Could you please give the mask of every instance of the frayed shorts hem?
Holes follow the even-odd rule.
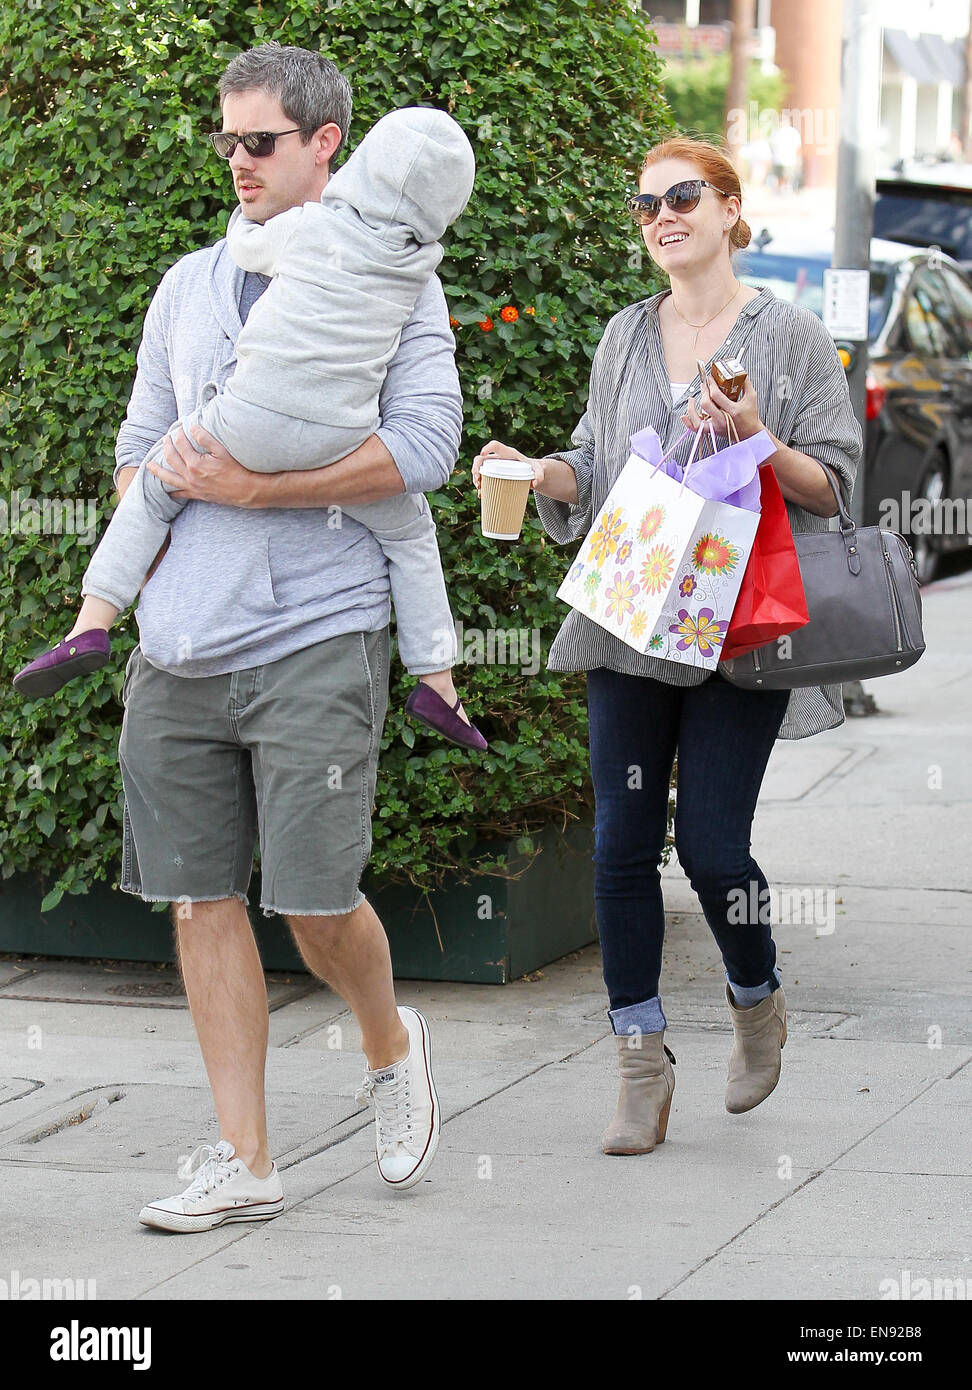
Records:
[[[213,895],[191,895],[185,894],[173,896],[169,895],[152,895],[123,883],[119,885],[124,893],[139,897],[146,902],[169,902],[173,903],[190,902],[188,903],[222,901],[234,897],[241,901],[245,906],[249,906],[249,900],[247,894],[234,890]]]
[[[350,907],[337,909],[305,908],[300,909],[275,907],[261,902],[261,911],[268,916],[278,915],[287,917],[294,916],[328,916],[349,915],[358,909],[366,900],[365,895],[359,891],[355,902]]]

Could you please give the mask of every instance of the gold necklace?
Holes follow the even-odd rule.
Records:
[[[699,334],[706,326],[722,314],[738,295],[742,288],[742,283],[739,283],[735,292],[731,298],[708,320],[705,323],[698,325],[693,324],[682,316],[675,305],[673,294],[671,297],[672,309],[680,319],[683,322],[688,326],[696,329],[695,339],[693,341],[693,350],[696,346]]]

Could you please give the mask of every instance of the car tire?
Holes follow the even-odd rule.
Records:
[[[922,586],[929,583],[938,575],[942,554],[934,533],[917,532],[910,535],[909,542],[912,547],[919,582]],[[947,495],[948,481],[948,468],[946,459],[940,454],[931,464],[922,477],[916,497],[930,501],[934,505]]]

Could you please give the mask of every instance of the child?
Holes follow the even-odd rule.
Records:
[[[180,424],[191,440],[193,425],[205,428],[244,466],[255,471],[313,469],[347,456],[379,425],[378,394],[416,300],[443,253],[437,240],[463,209],[471,192],[475,167],[472,149],[460,126],[442,111],[419,107],[396,110],[378,121],[343,167],[330,178],[321,197],[259,223],[247,221],[237,208],[226,231],[229,251],[241,268],[275,277],[251,311],[237,341],[237,366],[221,392],[211,384],[207,401]],[[487,741],[462,715],[451,677],[456,644],[430,509],[423,495],[404,494],[342,511],[371,530],[387,558],[402,660],[419,682],[405,705],[410,714],[456,743],[483,751]],[[100,668],[110,657],[109,627],[136,596],[174,518],[183,508],[145,462],[121,500],[84,576],[78,620],[64,641],[19,672],[13,684],[28,696],[51,695],[73,677]],[[160,441],[146,457],[164,460]]]

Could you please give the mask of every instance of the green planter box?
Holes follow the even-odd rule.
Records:
[[[515,878],[480,877],[424,895],[412,887],[366,880],[363,887],[388,933],[395,976],[401,978],[503,984],[596,940],[593,888],[593,830],[573,825],[564,832],[549,826],[538,839],[542,852],[531,861],[523,859],[510,865]],[[159,962],[175,960],[169,911],[157,912],[137,898],[100,884],[87,895],[64,898],[52,912],[39,913],[44,890],[36,879],[23,874],[0,883],[0,952],[25,954]],[[260,913],[258,879],[251,890],[251,915],[264,966],[267,970],[305,970],[285,923]]]

